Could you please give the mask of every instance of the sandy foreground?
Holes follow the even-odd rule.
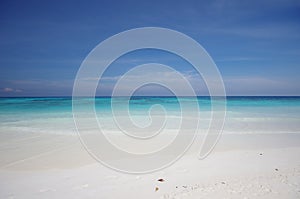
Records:
[[[300,134],[284,134],[234,135],[224,134],[213,152],[205,160],[198,160],[193,148],[183,157],[173,165],[163,170],[148,174],[140,175],[124,174],[107,168],[94,160],[83,148],[79,141],[77,136],[69,136],[38,134],[24,134],[0,133],[0,198],[113,198],[233,198],[300,198]]]

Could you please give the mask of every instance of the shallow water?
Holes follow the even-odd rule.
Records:
[[[227,97],[227,112],[224,133],[242,134],[279,133],[300,133],[300,97]],[[43,133],[66,134],[76,134],[76,130],[73,119],[72,110],[72,98],[68,97],[46,98],[0,98],[0,133],[5,133],[14,132],[19,133],[28,132]],[[149,115],[149,111],[158,118],[165,119],[169,119],[164,128],[168,130],[175,130],[179,128],[182,111],[193,112],[195,108],[189,108],[189,105],[196,102],[200,110],[200,129],[207,129],[210,119],[211,102],[209,97],[200,97],[196,98],[184,97],[179,98],[173,97],[132,97],[129,102],[129,108],[133,123],[139,127],[144,128],[151,124],[153,120]],[[97,97],[95,100],[95,110],[102,129],[113,132],[119,130],[115,124],[115,119],[112,113],[111,103],[113,100],[113,107],[120,118],[127,117],[126,112],[127,103],[126,98],[121,98]],[[94,100],[90,98],[84,98],[78,103],[83,112]],[[179,101],[186,104],[187,109],[182,110]],[[195,121],[191,118],[191,124]]]

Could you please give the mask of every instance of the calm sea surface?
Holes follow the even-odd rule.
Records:
[[[300,97],[227,97],[227,114],[224,129],[224,133],[236,133],[240,134],[249,133],[300,133]],[[20,133],[32,132],[39,133],[72,134],[76,133],[72,112],[72,98],[68,97],[48,98],[37,97],[39,98],[0,98],[0,133],[7,133],[11,132]],[[149,111],[153,105],[160,105],[164,109],[166,114],[174,119],[173,123],[176,123],[176,118],[179,119],[181,111],[177,97],[132,97],[129,103],[129,109],[132,113],[133,119],[138,121],[137,123],[149,122]],[[99,97],[95,99],[95,108],[98,118],[100,118],[103,124],[103,128],[109,131],[115,131],[111,107],[112,98],[106,97]],[[201,118],[208,121],[211,108],[210,97],[201,97],[195,98],[183,97],[179,99],[188,103],[197,101],[200,111]],[[114,98],[114,108],[121,110],[127,106],[126,101],[122,97]],[[79,103],[83,111],[87,105],[94,101],[87,98]],[[176,125],[170,125],[165,128],[176,128]]]

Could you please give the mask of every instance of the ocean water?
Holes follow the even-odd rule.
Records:
[[[229,134],[249,134],[272,133],[300,133],[300,97],[227,97],[227,110],[226,119],[224,127],[224,133]],[[68,97],[50,97],[40,97],[36,98],[0,98],[0,133],[46,133],[72,135],[76,135],[76,130],[73,119],[72,108],[72,98]],[[151,114],[155,114],[163,119],[167,115],[170,120],[163,128],[170,130],[177,130],[180,126],[180,120],[182,112],[179,102],[179,100],[183,101],[187,104],[196,102],[199,107],[200,118],[202,122],[199,129],[207,129],[210,119],[211,103],[209,97],[201,97],[195,98],[183,97],[179,99],[175,97],[132,97],[128,105],[126,99],[121,97],[116,98],[104,97],[97,97],[95,100],[95,106],[96,114],[103,130],[110,132],[115,132],[119,130],[116,126],[114,117],[112,111],[111,102],[114,102],[114,109],[120,118],[126,119],[126,107],[129,107],[131,118],[129,121],[140,128],[144,128],[152,122]],[[78,103],[80,109],[85,110],[93,101],[93,99],[85,98]],[[152,108],[158,112],[151,112]],[[195,110],[185,110],[189,112]]]

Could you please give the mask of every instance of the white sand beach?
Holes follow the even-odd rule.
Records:
[[[196,154],[197,146],[191,149],[185,156],[169,167],[163,170],[149,174],[139,175],[126,174],[114,171],[95,161],[83,148],[77,136],[68,136],[45,134],[24,134],[0,133],[0,198],[107,198],[209,198],[300,198],[300,134],[246,134],[242,135],[234,134],[224,134],[213,152],[205,160],[198,160]]]

